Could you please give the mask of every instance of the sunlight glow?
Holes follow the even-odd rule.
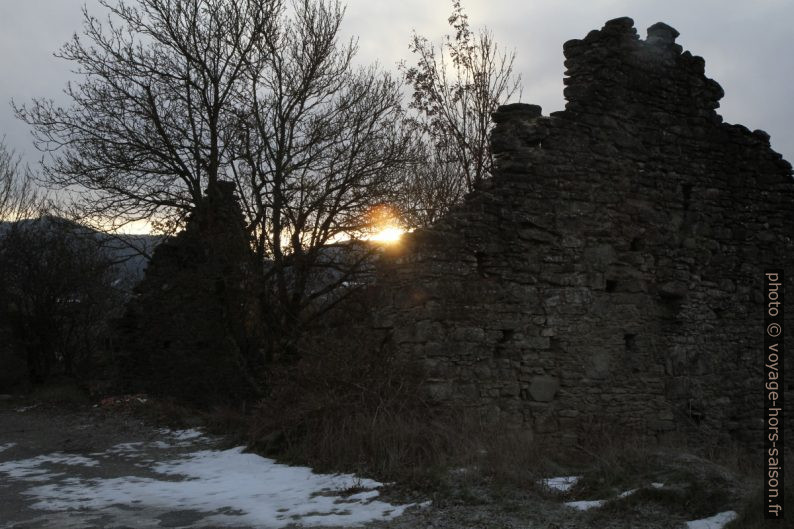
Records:
[[[376,233],[369,237],[369,240],[372,241],[390,244],[399,242],[405,230],[402,228],[395,226],[386,226]]]
[[[116,232],[122,234],[151,234],[153,230],[152,224],[147,220],[137,220],[125,224],[117,229]]]
[[[361,239],[383,244],[397,244],[405,230],[402,226],[396,210],[391,206],[387,204],[380,204],[372,208],[367,214],[367,218],[369,226],[361,235]]]

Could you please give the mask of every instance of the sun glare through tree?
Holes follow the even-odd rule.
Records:
[[[383,204],[375,207],[369,212],[369,223],[370,229],[365,232],[362,238],[379,243],[393,244],[398,242],[406,231],[395,211],[391,206]]]

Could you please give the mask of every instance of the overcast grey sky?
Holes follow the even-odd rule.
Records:
[[[611,18],[632,16],[642,38],[647,27],[660,20],[680,31],[679,44],[706,60],[706,74],[718,81],[726,92],[719,111],[728,122],[743,124],[751,129],[762,128],[772,135],[772,147],[794,162],[794,105],[790,96],[794,81],[794,54],[792,50],[794,2],[783,0],[463,0],[473,26],[488,25],[500,43],[517,51],[517,69],[523,76],[523,101],[542,105],[545,114],[563,108],[563,41],[582,37]],[[102,13],[96,0],[0,0],[0,55],[3,69],[0,78],[0,136],[29,160],[37,160],[27,127],[15,119],[8,101],[26,102],[32,97],[59,97],[69,75],[69,65],[51,55],[81,27],[81,5],[86,4],[92,13]],[[376,61],[394,71],[397,60],[410,58],[408,43],[412,29],[436,40],[447,30],[450,0],[348,0],[344,34],[359,37],[361,63]]]

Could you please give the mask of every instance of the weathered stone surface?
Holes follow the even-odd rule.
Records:
[[[670,43],[671,45],[680,34],[677,30],[662,22],[658,22],[648,28],[647,33],[646,43],[651,44]]]
[[[676,30],[660,23],[650,27],[647,40],[640,40],[630,18],[620,18],[581,39],[564,43],[566,109],[544,118],[536,106],[516,104],[499,108],[491,138],[496,167],[492,180],[431,228],[409,234],[392,257],[381,262],[377,283],[371,287],[385,302],[371,308],[374,320],[390,322],[389,332],[399,352],[420,361],[433,358],[434,394],[441,401],[482,408],[484,415],[519,421],[524,427],[571,443],[585,426],[601,421],[616,422],[637,433],[653,435],[673,429],[706,428],[712,440],[721,433],[760,443],[763,299],[760,289],[765,266],[787,267],[786,255],[794,255],[794,188],[790,165],[770,148],[768,135],[727,123],[715,112],[724,91],[704,74],[704,61],[675,45]],[[367,323],[360,321],[356,332],[371,333]],[[793,326],[794,311],[787,311],[787,324]],[[787,288],[792,289],[794,274],[787,275]]]
[[[547,376],[536,376],[531,379],[529,387],[529,393],[535,401],[544,402],[549,402],[553,400],[559,388],[559,379]]]
[[[119,380],[130,390],[171,397],[204,405],[224,403],[255,397],[259,389],[257,379],[264,360],[262,353],[262,316],[254,257],[244,227],[242,215],[231,182],[218,182],[207,189],[207,194],[188,220],[186,228],[175,237],[157,247],[146,273],[117,328],[116,351],[121,369]]]

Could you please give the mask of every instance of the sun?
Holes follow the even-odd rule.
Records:
[[[389,244],[393,244],[399,242],[405,231],[404,229],[397,226],[384,226],[379,231],[372,235],[369,239],[371,241]]]
[[[369,211],[368,216],[370,227],[364,238],[370,241],[385,244],[394,244],[399,242],[406,229],[402,227],[398,216],[394,209],[388,205],[382,204],[373,208]]]

